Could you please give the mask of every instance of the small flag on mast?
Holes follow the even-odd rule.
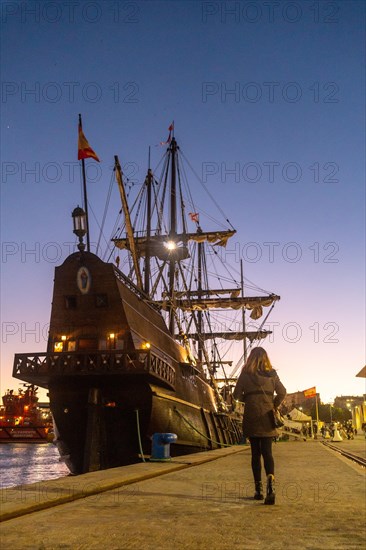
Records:
[[[94,151],[90,146],[82,130],[81,117],[79,117],[78,136],[78,160],[80,160],[88,158],[92,158],[98,162],[100,162],[99,158]]]
[[[199,221],[199,213],[194,213],[190,212],[189,215],[192,222],[194,222],[198,223]]]
[[[303,391],[304,395],[305,398],[309,398],[316,397],[316,387],[313,387]]]
[[[171,141],[171,135],[173,130],[174,132],[174,122],[172,122],[168,129],[169,133],[167,140],[163,142],[160,142],[160,145],[165,145],[170,143]]]

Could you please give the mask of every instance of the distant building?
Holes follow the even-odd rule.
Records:
[[[296,392],[287,394],[283,403],[283,407],[289,412],[294,408],[302,407],[310,410],[315,403],[315,397],[305,398],[303,391],[298,391]],[[316,396],[319,403],[320,396],[317,392]]]
[[[304,400],[304,396],[303,392],[295,392],[293,393],[288,393],[285,398],[283,402],[283,406],[287,408],[285,409],[291,410],[295,407],[297,408],[301,405],[303,400]]]
[[[364,396],[337,396],[334,401],[334,407],[344,408],[348,408],[350,409],[355,406],[363,404],[364,400]]]

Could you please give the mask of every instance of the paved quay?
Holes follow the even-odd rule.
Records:
[[[334,442],[331,440],[325,440],[330,444],[335,447],[339,449],[356,455],[366,460],[366,438],[364,434],[360,434],[351,439],[346,439],[346,438],[339,442]]]
[[[249,447],[245,445],[177,458],[168,463],[145,463],[3,490],[1,498],[0,548],[6,550],[100,550],[149,550],[160,548],[171,550],[222,550],[281,549],[287,546],[293,549],[364,549],[366,538],[365,522],[366,514],[365,469],[324,446],[320,441],[291,441],[274,444],[274,452],[276,469],[276,504],[270,507],[254,500]]]

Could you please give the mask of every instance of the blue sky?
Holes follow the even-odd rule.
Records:
[[[170,121],[175,120],[175,134],[184,153],[238,231],[225,253],[237,270],[243,258],[245,275],[259,286],[282,296],[270,319],[275,335],[265,345],[289,392],[316,386],[325,402],[339,395],[365,393],[365,380],[354,377],[365,363],[364,253],[365,217],[365,53],[365,3],[351,0],[334,2],[277,2],[269,7],[267,2],[133,2],[52,2],[2,2],[1,195],[2,284],[1,293],[1,389],[18,385],[11,377],[14,352],[45,351],[54,268],[64,260],[74,242],[71,225],[71,211],[81,201],[80,178],[76,147],[78,113],[82,113],[85,134],[103,162],[88,161],[89,200],[100,224],[109,186],[114,154],[118,154],[126,173],[139,182],[146,176],[148,146],[152,145],[152,166],[158,165],[161,149],[155,145],[166,138]],[[98,225],[91,219],[92,241],[97,239]]]

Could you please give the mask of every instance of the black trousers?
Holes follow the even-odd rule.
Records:
[[[252,454],[251,463],[254,479],[256,481],[261,481],[261,457],[263,457],[264,467],[267,476],[270,474],[274,474],[274,461],[272,453],[272,437],[250,437],[251,451]]]

